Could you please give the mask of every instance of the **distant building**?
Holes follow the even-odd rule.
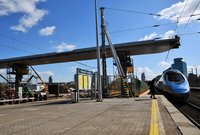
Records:
[[[109,84],[116,80],[116,78],[112,75],[108,75],[107,78],[107,83]]]
[[[52,84],[53,82],[52,76],[50,76],[49,79],[49,84]]]
[[[146,81],[146,77],[144,71],[141,75],[141,81]]]
[[[200,78],[200,76],[198,79],[197,76],[195,74],[191,73],[189,73],[188,76],[188,80],[191,87],[199,87],[200,82],[199,84],[200,80],[199,82]]]
[[[178,70],[185,75],[186,79],[188,77],[187,72],[187,65],[185,61],[184,62],[183,58],[178,58],[174,59],[174,64],[171,65],[172,70],[173,69],[177,69]]]

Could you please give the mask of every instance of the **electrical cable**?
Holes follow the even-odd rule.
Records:
[[[162,16],[163,16],[163,15],[152,13],[143,12],[139,11],[130,10],[122,9],[112,8],[106,7],[105,9],[119,11],[126,12],[130,12],[135,13],[148,15],[159,16],[159,17]],[[169,17],[169,16],[168,15],[168,17]]]
[[[175,16],[171,16],[154,13],[151,13],[139,11],[130,10],[122,9],[115,8],[105,7],[105,9],[116,11],[125,12],[134,13],[147,15],[161,17],[176,18],[178,17]],[[188,16],[181,16],[181,18],[190,17]],[[200,14],[194,14],[191,16],[195,16]],[[178,18],[180,19],[179,16]]]
[[[176,25],[175,29],[175,33],[176,33],[178,26],[178,24],[184,11],[186,6],[187,6],[188,2],[188,0],[187,0],[180,15],[179,18],[176,19],[178,19]]]
[[[175,22],[163,24],[158,24],[150,26],[147,26],[135,28],[130,28],[122,30],[112,31],[111,30],[110,34],[124,32],[135,30],[144,29],[151,28],[155,27],[153,28],[159,27],[165,25],[175,24],[176,23],[175,33],[176,31],[178,26],[177,26],[181,18],[188,17],[190,17],[200,15],[198,12],[198,14],[194,14],[195,11],[200,3],[200,0],[199,2],[195,8],[195,9],[191,15],[189,16],[182,16],[185,9],[188,3],[188,0],[187,0],[186,4],[185,4],[183,9],[179,17],[175,17],[178,19],[177,22]],[[164,17],[173,18],[176,16],[171,16],[163,15],[159,14],[151,13],[144,12],[131,10],[121,9],[106,7],[105,9],[124,12],[129,12],[141,14],[150,15],[162,17],[162,16]],[[200,18],[199,18],[195,20],[200,20]],[[187,22],[186,20],[185,22]]]
[[[82,62],[72,61],[79,64],[83,66],[89,67],[90,68],[95,69],[95,67],[85,64],[81,63]]]
[[[180,15],[177,19],[175,30],[175,34],[177,32],[178,24],[181,18],[186,6],[187,6],[188,0],[187,0]],[[168,50],[167,55],[165,61],[166,62],[168,58],[170,53],[170,48],[169,51]]]
[[[139,27],[126,29],[122,30],[114,31],[110,32],[111,34],[116,33],[125,32],[130,31],[143,29],[154,28],[162,26],[167,25],[175,24],[175,22],[171,23],[159,24],[157,24],[149,26]]]
[[[189,33],[181,33],[176,35],[180,37],[181,36],[185,36],[197,34],[200,34],[200,32],[193,32]],[[164,38],[162,37],[158,37],[154,38],[155,40],[162,39]]]
[[[111,34],[124,32],[138,30],[142,29],[155,28],[167,25],[175,24],[178,22],[173,22],[171,23],[159,24],[149,25],[151,26],[138,27],[125,29],[121,30],[113,31],[110,32]],[[199,18],[195,20],[200,20],[200,18]],[[186,22],[185,20],[184,22]]]
[[[48,51],[41,48],[27,42],[14,38],[11,36],[5,35],[7,34],[0,33],[0,36],[2,36],[13,40],[21,43],[30,47],[32,47],[39,50],[43,52],[43,51],[47,52]]]
[[[195,15],[193,15],[200,3],[200,0],[199,1],[193,11],[191,15],[190,15],[188,20],[186,24],[184,29],[185,29],[190,21],[191,17],[193,16]]]
[[[11,39],[15,41],[17,41],[26,45],[30,45],[35,48],[41,51],[45,51],[46,53],[46,50],[42,49],[31,44],[26,42],[12,37],[2,33],[0,33],[1,36]],[[0,43],[0,46],[5,47],[11,49],[12,49],[23,52],[27,53],[36,54],[30,51],[28,51],[14,47],[4,44]],[[92,68],[96,68],[79,62],[74,61],[74,62],[87,67]]]
[[[196,34],[200,34],[200,32],[191,32],[193,33],[188,33],[178,34],[178,36],[186,36]],[[170,50],[169,50],[166,57],[165,62],[166,62],[169,56],[170,52]],[[159,37],[155,39],[160,39],[162,37]]]
[[[169,56],[170,50],[168,50],[167,55],[165,61],[166,62]]]
[[[178,36],[185,36],[189,35],[200,34],[200,32],[193,32],[189,33],[186,33],[178,34]]]
[[[0,36],[2,36],[13,40],[24,44],[26,45],[30,45],[35,48],[41,51],[43,51],[47,52],[47,51],[38,47],[26,42],[12,37],[2,33],[0,33]],[[1,46],[12,49],[19,51],[29,53],[34,54],[36,54],[30,51],[28,51],[14,47],[4,44],[0,44],[0,46]],[[96,68],[79,62],[74,61],[74,62],[87,67],[92,68]]]
[[[4,44],[0,43],[0,46],[12,49],[23,52],[28,53],[35,54],[35,53],[21,49],[14,47]]]
[[[178,26],[177,26],[181,18],[185,18],[188,17],[186,18],[190,17],[190,18],[194,16],[200,15],[200,14],[194,14],[194,13],[198,6],[200,2],[199,0],[199,2],[195,8],[195,9],[191,15],[189,16],[182,16],[184,10],[187,5],[188,1],[189,0],[187,0],[186,4],[185,4],[181,14],[180,17],[173,16],[169,16],[155,13],[151,13],[139,11],[130,10],[122,9],[114,8],[106,7],[105,9],[116,11],[125,12],[134,13],[148,15],[160,17],[175,18],[177,19],[177,22],[174,22],[177,24],[175,29],[175,33],[176,31]],[[129,31],[129,29],[125,30],[121,30],[116,32],[117,33],[123,31],[121,32],[125,31]],[[188,23],[190,21],[189,19]],[[145,28],[140,28],[143,29]]]

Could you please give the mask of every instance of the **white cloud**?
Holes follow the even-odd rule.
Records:
[[[148,40],[152,40],[157,38],[164,39],[168,39],[176,37],[175,36],[175,31],[171,30],[168,31],[163,34],[160,34],[160,35],[154,32],[148,35],[143,36],[145,37],[139,39],[139,41]]]
[[[52,71],[48,70],[46,71],[39,71],[37,72],[42,79],[43,80],[46,82],[48,82],[49,77],[54,75],[54,73]],[[38,79],[40,78],[36,79],[36,82],[32,82],[34,83],[37,83],[37,81],[40,81],[42,80]],[[33,79],[33,81],[34,81],[34,80]]]
[[[139,78],[140,79],[141,79],[141,75],[144,71],[146,79],[147,80],[151,80],[157,76],[162,74],[162,72],[171,66],[171,64],[164,61],[161,61],[161,62],[157,64],[158,68],[159,69],[155,71],[151,70],[148,66],[143,67],[139,67],[135,69],[135,76],[136,74]]]
[[[76,71],[76,68],[77,70],[78,66],[74,66],[72,67],[71,67],[68,69],[72,71],[70,72],[73,72],[75,75]]]
[[[184,0],[183,2],[179,2],[175,4],[174,4],[167,8],[160,11],[158,14],[163,15],[157,19],[165,19],[169,20],[173,22],[177,22],[177,16],[178,18],[181,14],[182,13],[182,18],[180,18],[179,23],[180,24],[188,23],[187,22],[191,14],[193,13],[194,9],[198,3],[200,1],[198,0]],[[190,21],[193,21],[199,18],[200,18],[200,15],[194,15],[196,16],[191,16]],[[198,6],[194,13],[195,14],[199,14],[200,12],[200,6]],[[186,3],[187,1],[187,4],[185,8],[185,10],[184,7]],[[182,10],[184,9],[184,11]],[[183,13],[181,12],[183,11]]]
[[[49,36],[53,34],[56,28],[55,26],[53,26],[49,27],[43,28],[38,31],[41,36]]]
[[[6,73],[6,69],[0,69],[0,74],[5,74]]]
[[[44,76],[53,76],[55,74],[51,71],[41,71],[43,72],[38,72],[39,75]]]
[[[160,74],[156,73],[148,67],[147,66],[145,67],[139,67],[136,69],[137,75],[139,78],[140,79],[141,79],[141,75],[144,71],[145,75],[145,76],[147,80],[151,80],[157,76],[158,75]]]
[[[57,52],[70,51],[74,50],[75,48],[76,50],[76,46],[74,45],[70,45],[64,42],[62,42],[62,43],[56,46],[55,48]]]
[[[153,32],[155,33],[148,34],[150,35],[145,35],[145,37],[139,39],[139,41],[146,40],[150,40],[154,39],[158,36],[157,33]]]
[[[165,39],[174,38],[175,36],[175,31],[171,30],[168,30],[170,31],[165,32],[163,36],[160,36]]]
[[[47,11],[43,9],[38,9],[36,8],[36,4],[39,2],[43,2],[46,0],[0,0],[0,16],[7,16],[11,14],[17,13],[21,13],[25,14],[19,19],[19,24],[15,25],[10,27],[10,29],[23,32],[27,32],[28,29],[32,27],[38,23],[38,21],[42,20],[42,19],[47,13]]]
[[[163,61],[162,61],[156,65],[164,70],[168,69],[171,65],[170,63]]]

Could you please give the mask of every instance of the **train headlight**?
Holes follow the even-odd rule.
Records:
[[[187,91],[191,90],[190,89],[189,85],[186,85],[186,86]]]

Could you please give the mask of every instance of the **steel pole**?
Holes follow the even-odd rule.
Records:
[[[102,92],[101,83],[101,79],[100,64],[100,49],[99,45],[98,32],[98,22],[97,7],[97,0],[95,0],[95,15],[96,29],[96,48],[97,52],[96,50],[97,54],[97,83],[98,97],[97,101],[100,102],[102,102]],[[95,88],[95,92],[96,94],[96,90]]]
[[[103,97],[105,97],[107,93],[107,78],[106,63],[106,52],[105,37],[105,33],[106,35],[105,30],[105,26],[104,13],[104,9],[106,8],[102,7],[100,8],[101,12],[101,30],[102,46],[102,70],[103,78],[102,87]]]

